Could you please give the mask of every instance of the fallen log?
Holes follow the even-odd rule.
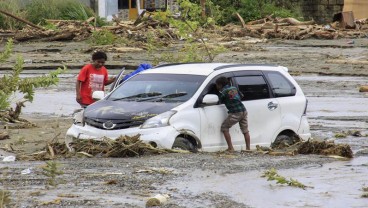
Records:
[[[291,17],[287,18],[281,18],[277,19],[277,17],[274,22],[279,23],[288,23],[292,25],[311,25],[315,24],[314,20],[301,22],[294,18],[290,18]]]
[[[315,31],[312,36],[316,38],[323,39],[336,39],[338,37],[338,33],[326,31]]]
[[[247,25],[263,24],[269,21],[273,22],[274,20],[274,19],[273,15],[270,15],[264,18],[248,22]]]
[[[68,41],[73,40],[76,35],[73,33],[69,31],[64,32],[57,34],[54,36],[47,39],[49,41]]]
[[[250,25],[263,24],[267,22],[267,19],[265,18],[261,19],[248,22],[247,25]]]
[[[0,13],[2,13],[15,19],[20,21],[33,27],[41,30],[45,30],[44,28],[34,24],[26,20],[16,16],[12,14],[2,10],[0,10]]]

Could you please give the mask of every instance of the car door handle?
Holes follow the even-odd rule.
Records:
[[[276,109],[278,107],[278,103],[275,103],[271,101],[271,102],[268,103],[268,109],[272,111]]]

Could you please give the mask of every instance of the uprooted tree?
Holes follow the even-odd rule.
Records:
[[[46,87],[57,84],[59,80],[58,75],[67,69],[58,68],[57,70],[53,71],[46,75],[37,77],[27,78],[20,78],[20,75],[23,70],[23,64],[24,62],[22,57],[18,56],[10,74],[6,74],[0,77],[0,120],[7,122],[14,123],[20,121],[19,115],[20,115],[22,107],[24,107],[24,102],[32,102],[34,97],[35,92],[35,88]],[[13,40],[10,38],[6,44],[4,51],[0,52],[0,63],[5,62],[11,56],[13,47]],[[16,92],[22,93],[23,97],[16,101],[16,106],[14,110],[11,106],[12,102],[14,102]]]

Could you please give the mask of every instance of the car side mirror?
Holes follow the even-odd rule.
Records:
[[[94,91],[92,95],[92,98],[95,100],[99,100],[103,99],[105,95],[104,91]]]
[[[219,101],[219,99],[217,95],[213,94],[208,94],[204,96],[202,100],[202,103],[206,105],[214,105],[218,103]]]

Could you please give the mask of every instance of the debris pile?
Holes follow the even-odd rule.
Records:
[[[325,39],[350,38],[358,38],[367,37],[368,31],[368,19],[354,20],[357,26],[353,29],[346,29],[343,27],[341,27],[341,23],[337,21],[327,25],[318,25],[313,21],[308,21],[302,22],[297,20],[293,18],[281,18],[270,16],[257,20],[246,23],[244,21],[238,13],[237,15],[242,23],[242,28],[234,25],[228,25],[224,27],[224,31],[226,31],[233,37],[239,37],[248,36],[258,38],[265,38],[270,39],[274,38],[289,39],[301,40],[310,38]]]
[[[170,43],[181,39],[178,34],[178,30],[167,22],[154,19],[150,16],[147,17],[143,15],[134,22],[125,21],[115,18],[112,26],[94,27],[91,23],[94,19],[88,19],[87,21],[69,20],[47,20],[50,25],[54,25],[55,28],[47,30],[41,27],[29,25],[23,29],[14,33],[14,39],[18,41],[38,40],[41,41],[68,41],[72,40],[77,41],[88,39],[94,30],[108,30],[121,37],[140,42],[145,42],[152,36],[157,41],[164,45],[168,45]],[[293,18],[279,18],[272,15],[264,18],[246,23],[239,14],[236,14],[241,22],[241,26],[230,24],[216,29],[212,28],[201,28],[202,32],[207,36],[216,35],[221,35],[221,37],[249,37],[270,39],[275,38],[301,40],[310,38],[325,39],[350,38],[355,38],[368,37],[368,19],[356,19],[353,23],[354,27],[348,27],[341,21],[336,21],[327,25],[318,25],[313,21],[299,21]],[[10,34],[8,30],[7,33],[0,33],[1,36]]]
[[[47,21],[55,25],[56,29],[42,30],[32,27],[25,27],[19,31],[15,34],[14,39],[21,42],[24,41],[34,40],[45,41],[69,41],[73,40],[78,41],[84,40],[90,37],[93,27],[89,23],[85,21],[69,20],[49,20]]]
[[[323,142],[315,141],[308,140],[308,141],[302,143],[298,148],[298,153],[303,154],[311,154],[332,155],[336,155],[348,158],[352,158],[353,157],[353,153],[349,145],[345,144],[336,144],[324,141]]]
[[[70,152],[66,144],[55,141],[48,143],[42,151],[27,155],[17,155],[17,159],[22,160],[48,160],[53,159],[59,157],[66,157],[81,156],[92,157],[96,156],[103,157],[133,157],[137,156],[154,154],[173,153],[187,153],[188,151],[168,149],[161,149],[155,148],[149,144],[145,143],[140,139],[140,135],[129,137],[131,136],[121,136],[115,140],[111,139],[105,138],[100,141],[91,139],[87,140],[78,139],[71,143],[69,143],[69,147],[74,151]]]
[[[314,154],[330,156],[338,156],[348,158],[353,158],[353,153],[350,146],[346,144],[335,144],[331,142],[323,141],[311,140],[306,141],[302,141],[286,147],[284,143],[279,143],[282,145],[276,146],[276,145],[271,148],[259,146],[256,146],[258,152],[263,152],[261,153],[277,156],[287,156],[285,155],[292,156],[298,154]]]

